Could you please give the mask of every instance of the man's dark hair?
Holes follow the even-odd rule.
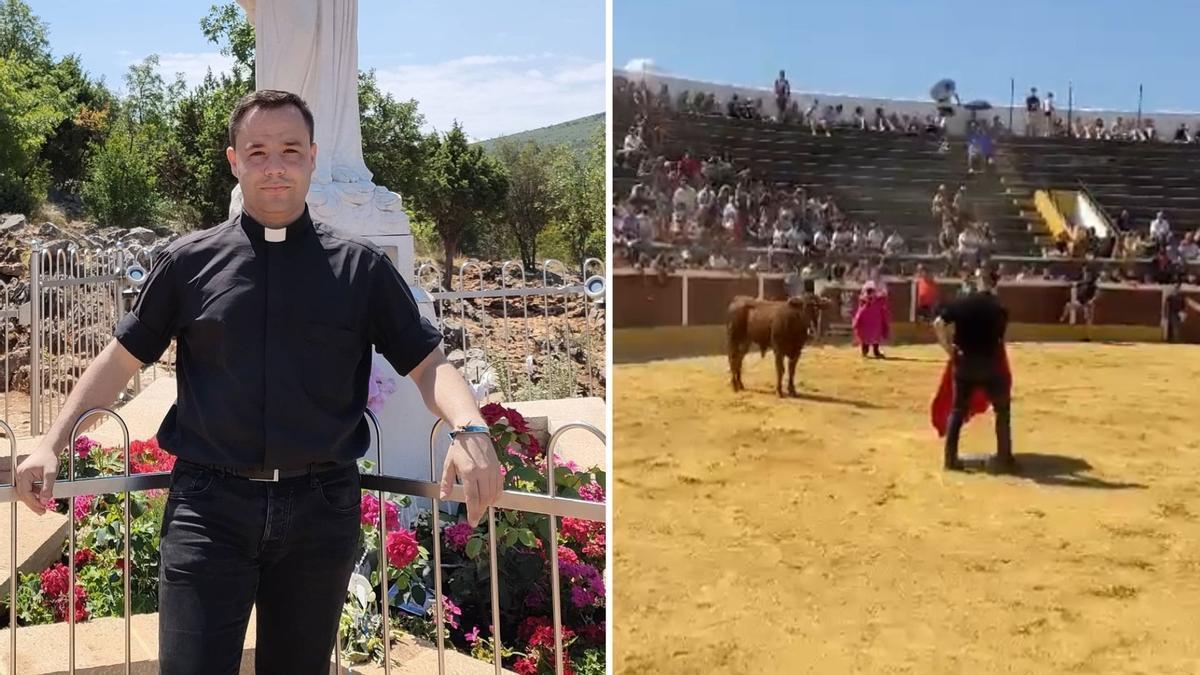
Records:
[[[314,118],[310,109],[304,100],[294,93],[277,90],[259,90],[246,95],[239,100],[231,114],[229,124],[229,143],[231,147],[236,147],[236,135],[242,121],[250,112],[256,109],[277,109],[289,106],[295,106],[301,113],[308,129],[310,144],[314,138]]]

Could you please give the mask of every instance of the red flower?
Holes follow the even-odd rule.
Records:
[[[520,675],[537,675],[538,669],[536,661],[529,657],[523,657],[515,661],[513,665],[514,671]]]
[[[130,458],[131,472],[136,474],[149,473],[168,472],[172,470],[175,461],[175,457],[158,446],[157,439],[153,437],[146,441],[133,441],[130,445]]]
[[[417,557],[419,552],[417,539],[412,531],[407,529],[402,529],[388,533],[386,547],[389,564],[401,569],[411,564]]]
[[[65,595],[69,584],[69,571],[67,567],[61,563],[56,564],[44,570],[41,574],[41,587],[45,596],[54,597]]]
[[[481,414],[488,426],[494,425],[502,418],[507,420],[509,425],[518,433],[529,433],[529,428],[527,422],[517,411],[500,405],[496,403],[489,403],[480,409]]]
[[[87,548],[76,549],[75,558],[75,565],[77,569],[95,560],[96,558],[95,554]]]

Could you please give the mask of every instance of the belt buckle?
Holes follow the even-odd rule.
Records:
[[[257,478],[249,477],[248,480],[260,482],[279,482],[279,469],[277,468],[273,470],[273,474],[271,478]]]

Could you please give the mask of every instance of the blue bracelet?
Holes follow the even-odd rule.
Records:
[[[490,429],[485,426],[472,424],[470,425],[465,425],[449,432],[450,439],[456,439],[458,435],[465,434],[477,433],[482,434],[490,434]]]

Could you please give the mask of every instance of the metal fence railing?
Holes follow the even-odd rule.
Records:
[[[603,289],[597,294],[584,283],[593,275],[603,276],[604,266],[601,260],[589,257],[581,266],[581,282],[569,282],[572,273],[562,261],[547,259],[539,270],[527,270],[521,261],[511,260],[492,266],[494,278],[489,279],[481,262],[469,261],[461,265],[456,276],[457,286],[448,290],[441,285],[442,271],[433,263],[423,263],[416,271],[416,283],[429,292],[448,338],[467,355],[472,347],[479,349],[488,367],[494,369],[509,400],[516,382],[564,376],[561,371],[583,369],[578,377],[583,395],[603,395],[604,353]],[[481,373],[467,372],[468,379],[477,380]]]
[[[584,429],[606,443],[604,431],[584,422],[562,424],[551,437],[546,450],[548,487],[546,495],[504,490],[496,504],[488,509],[489,570],[492,610],[493,660],[496,674],[501,673],[503,655],[499,605],[500,573],[497,561],[496,512],[501,509],[549,516],[550,542],[557,542],[557,518],[572,518],[603,522],[605,518],[605,503],[555,496],[555,449],[566,431]],[[124,470],[123,475],[75,480],[75,452],[69,452],[68,479],[55,482],[55,497],[68,499],[68,513],[74,513],[76,498],[86,495],[121,493],[124,504],[122,534],[125,638],[124,647],[124,673],[132,672],[130,561],[131,513],[129,493],[169,487],[170,473],[133,474],[130,470],[131,443],[128,428],[118,413],[108,408],[95,408],[81,415],[74,426],[68,447],[73,449],[84,422],[95,416],[112,416],[120,426],[123,434]],[[445,617],[440,526],[441,501],[466,502],[464,487],[455,484],[448,500],[442,500],[433,451],[441,420],[431,429],[429,451],[432,472],[428,481],[378,474],[363,474],[362,489],[375,492],[381,505],[389,493],[432,499],[434,614],[439,675],[446,673]],[[9,675],[17,675],[18,509],[14,484],[0,485],[0,503],[9,502],[10,510],[9,650]],[[556,673],[563,674],[564,653],[558,547],[552,544],[549,549]],[[387,591],[378,593],[383,621],[384,672],[391,675],[391,642]],[[76,673],[76,612],[68,610],[68,673]],[[68,538],[69,590],[76,587],[76,527],[72,521]],[[9,438],[11,466],[17,463],[16,435],[6,422],[0,419],[0,430]],[[379,422],[369,409],[366,414],[374,430],[378,471],[382,464]],[[381,583],[387,583],[387,546],[378,546]],[[333,657],[336,672],[341,672],[341,647],[344,638],[340,630]],[[378,532],[386,532],[387,509],[379,508]]]

